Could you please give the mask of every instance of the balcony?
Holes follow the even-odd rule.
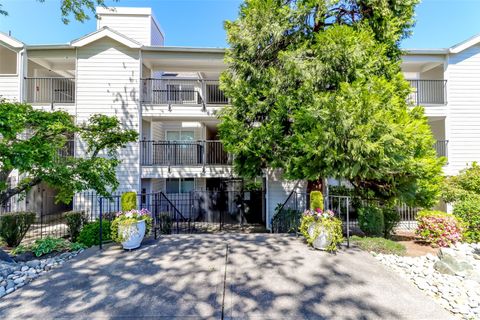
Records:
[[[220,89],[218,80],[203,80],[197,79],[193,80],[167,79],[142,79],[142,95],[141,99],[142,103],[156,105],[170,105],[174,104],[185,105],[228,105],[228,99]]]
[[[70,104],[75,102],[75,78],[60,78],[54,77],[33,78],[27,77],[25,80],[25,99],[27,103],[40,104],[49,103],[47,104],[59,103]]]
[[[439,140],[435,143],[434,147],[437,153],[437,156],[440,157],[448,157],[448,140]]]
[[[214,140],[188,141],[158,141],[144,140],[140,141],[141,151],[141,164],[145,166],[193,166],[216,165],[231,165],[231,158],[224,149],[223,145],[220,141]]]
[[[446,88],[447,80],[407,80],[410,84],[413,89],[413,91],[409,96],[408,100],[414,105],[444,105],[447,103],[446,94]]]

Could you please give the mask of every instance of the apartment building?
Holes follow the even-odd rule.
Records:
[[[239,191],[239,183],[232,171],[231,158],[225,151],[218,137],[216,113],[230,103],[219,88],[218,76],[226,67],[223,60],[225,49],[208,48],[166,47],[164,41],[165,36],[150,8],[119,8],[113,9],[98,8],[97,30],[67,44],[28,45],[5,34],[0,34],[0,95],[9,100],[26,102],[37,108],[48,110],[65,110],[81,123],[93,114],[100,113],[118,117],[125,127],[139,131],[140,140],[120,151],[121,164],[118,168],[119,192],[132,191],[148,194],[162,191],[170,197],[221,190]],[[435,147],[439,156],[447,156],[448,162],[444,169],[446,174],[453,175],[473,161],[480,159],[480,35],[451,48],[424,50],[407,50],[403,58],[402,68],[413,89],[410,99],[413,104],[423,105],[437,142]],[[263,180],[264,195],[256,208],[267,227],[277,204],[284,202],[294,187],[304,193],[305,185],[283,180],[278,172],[265,172]],[[81,141],[75,141],[67,152],[80,156],[85,152]],[[76,200],[73,207],[80,209],[87,204]],[[229,206],[236,207],[234,198],[227,200]],[[42,186],[43,191],[54,195],[54,191]],[[185,208],[191,207],[191,203],[186,201]],[[31,198],[38,199],[38,193]]]

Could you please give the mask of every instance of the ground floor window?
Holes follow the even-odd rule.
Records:
[[[170,179],[166,179],[166,192],[169,193],[188,193],[194,191],[194,178],[187,178],[183,179],[179,178],[168,178]]]

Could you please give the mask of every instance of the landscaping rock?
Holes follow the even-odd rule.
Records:
[[[26,276],[25,276],[18,278],[14,280],[14,283],[18,285],[18,284],[23,283],[25,282],[26,278]]]
[[[455,270],[448,264],[443,261],[436,261],[434,265],[434,269],[443,274],[452,275],[452,276],[455,275]]]
[[[16,287],[15,286],[15,284],[13,280],[7,280],[7,284],[6,288],[8,292],[8,289]]]
[[[36,258],[25,262],[13,263],[7,263],[0,261],[0,298],[22,287],[34,279],[40,276],[41,273],[50,270],[54,267],[61,267],[65,261],[72,259],[75,256],[79,254],[79,250],[75,252],[69,252],[63,253],[57,256],[53,256],[52,254],[47,255],[44,259],[38,259]]]
[[[480,247],[480,244],[460,244],[450,248],[442,248],[439,252],[438,257],[430,255],[419,257],[401,257],[393,255],[377,254],[375,258],[396,272],[402,277],[406,278],[427,294],[434,298],[446,309],[460,317],[466,319],[480,319],[480,262],[475,256]]]
[[[0,261],[2,261],[8,263],[15,263],[15,262],[9,254],[4,251],[5,250],[0,249]]]
[[[39,266],[40,265],[40,261],[36,259],[34,260],[28,261],[26,262],[26,266],[30,267],[31,268],[35,268]]]

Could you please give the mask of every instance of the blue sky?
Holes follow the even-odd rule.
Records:
[[[226,46],[225,35],[223,28],[223,20],[235,20],[241,0],[121,0],[117,3],[107,0],[107,4],[113,4],[119,6],[152,7],[158,20],[166,33],[166,46],[189,46],[222,47]],[[449,47],[474,35],[480,33],[480,0],[424,0],[417,8],[417,23],[412,37],[401,44],[405,48],[428,48]],[[45,0],[45,3],[40,3],[35,0],[0,0],[2,7],[10,13],[7,17],[0,16],[0,31],[5,32],[11,31],[13,36],[28,44],[65,43],[95,30],[96,25],[95,18],[83,24],[73,20],[67,27],[61,22],[59,6],[60,0]]]

